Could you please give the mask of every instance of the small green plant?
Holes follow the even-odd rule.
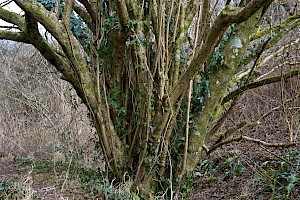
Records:
[[[193,173],[186,173],[183,178],[179,187],[179,189],[180,193],[178,194],[180,198],[185,199],[187,199],[189,197],[193,184],[194,184],[195,176]]]
[[[222,177],[223,180],[228,180],[228,179],[236,177],[239,174],[244,171],[245,168],[244,167],[240,160],[239,161],[237,156],[232,156],[234,157],[228,157],[221,165],[221,169],[225,170],[224,171],[224,173]]]
[[[232,179],[237,176],[244,171],[245,167],[240,160],[239,161],[238,156],[231,155],[230,152],[227,157],[221,157],[219,156],[212,161],[210,160],[205,160],[201,161],[198,165],[198,170],[195,175],[200,177],[204,175],[208,175],[211,179],[215,176],[220,175],[223,182],[229,179]]]
[[[29,199],[29,197],[33,200],[38,199],[36,195],[37,194],[32,191],[30,193],[28,190],[32,186],[28,185],[23,185],[17,182],[10,180],[1,180],[0,183],[0,200],[13,199]],[[27,187],[29,188],[26,188]]]
[[[29,166],[33,164],[33,159],[30,157],[18,156],[14,156],[13,160],[15,164],[16,164],[20,167],[24,167]]]
[[[268,192],[272,192],[272,198],[270,198],[274,200],[281,199],[291,199],[293,195],[292,194],[295,189],[300,186],[300,181],[299,172],[296,167],[299,167],[300,159],[300,150],[291,150],[286,154],[281,157],[285,160],[270,160],[262,161],[261,166],[266,170],[262,173],[257,173],[256,178],[262,187],[261,194]]]
[[[15,198],[17,198],[19,195],[19,191],[18,189],[14,187],[14,181],[10,181],[2,180],[4,181],[0,181],[0,199]]]

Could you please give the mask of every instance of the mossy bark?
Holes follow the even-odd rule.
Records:
[[[188,157],[188,170],[190,171],[194,170],[195,167],[199,160],[207,156],[203,150],[203,146],[211,139],[212,135],[208,135],[217,122],[224,112],[225,107],[221,104],[223,99],[227,94],[229,89],[233,83],[234,75],[238,72],[242,70],[242,67],[237,64],[241,62],[250,42],[249,33],[255,32],[261,13],[262,9],[260,9],[246,21],[240,24],[236,25],[235,32],[230,38],[223,52],[225,60],[225,64],[222,66],[220,66],[216,69],[209,69],[210,82],[209,89],[210,93],[210,97],[206,97],[203,111],[199,111],[199,115],[196,120],[193,131],[190,136],[189,152]],[[236,39],[237,38],[241,39],[242,46],[235,47],[231,42]]]

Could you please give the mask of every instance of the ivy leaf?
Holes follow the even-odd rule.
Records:
[[[50,11],[50,10],[54,10],[55,8],[55,6],[56,0],[38,0],[38,2],[42,4],[46,9]]]

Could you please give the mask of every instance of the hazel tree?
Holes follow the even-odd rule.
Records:
[[[299,13],[293,12],[288,3],[276,3],[272,0],[219,0],[215,1],[207,0],[135,0],[13,0],[0,4],[0,18],[12,25],[1,28],[0,39],[16,41],[33,45],[61,74],[61,78],[70,83],[88,109],[93,125],[96,129],[108,171],[112,173],[111,177],[121,181],[124,173],[130,174],[135,187],[149,195],[154,191],[164,190],[174,183],[179,188],[181,180],[194,170],[197,162],[205,157],[219,147],[233,141],[247,140],[269,146],[290,146],[295,144],[294,138],[290,137],[290,143],[276,143],[272,144],[242,135],[227,141],[228,134],[215,136],[231,108],[244,91],[290,78],[299,74],[299,68],[293,68],[281,74],[260,79],[255,75],[256,70],[274,57],[281,50],[275,47],[300,25]],[[278,21],[270,22],[275,6],[284,8],[287,15]],[[6,4],[13,2],[24,12],[19,14],[5,8]],[[248,124],[244,122],[229,130],[238,130]],[[289,42],[291,46],[297,46],[299,40]],[[269,57],[262,56],[269,50]],[[208,146],[215,139],[214,145]],[[45,35],[40,27],[46,30]]]

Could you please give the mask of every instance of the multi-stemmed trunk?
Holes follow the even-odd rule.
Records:
[[[122,0],[98,2],[83,0],[76,1],[66,0],[63,5],[56,4],[49,8],[33,0],[14,0],[21,9],[25,11],[25,17],[0,8],[0,18],[17,26],[20,32],[0,31],[0,38],[13,40],[34,45],[48,61],[60,71],[63,79],[71,83],[79,96],[87,107],[93,124],[97,131],[107,168],[112,174],[111,178],[116,178],[121,181],[124,173],[129,174],[135,186],[149,193],[152,185],[161,186],[173,184],[182,180],[186,172],[192,172],[198,161],[211,151],[206,145],[221,125],[236,97],[241,93],[237,90],[228,94],[228,89],[243,78],[248,77],[242,86],[247,89],[253,69],[242,71],[253,59],[258,66],[257,61],[262,52],[275,44],[290,30],[299,25],[299,16],[295,15],[282,22],[282,29],[275,34],[268,28],[258,30],[259,24],[266,9],[273,0],[252,0],[247,4],[234,7],[227,5],[215,19],[211,13],[210,0],[184,2],[180,1],[142,1],[122,1]],[[42,24],[53,39],[43,37],[39,32],[38,23]],[[82,27],[76,25],[74,20],[81,22]],[[248,51],[255,44],[256,51]],[[272,33],[272,39],[264,39]]]

